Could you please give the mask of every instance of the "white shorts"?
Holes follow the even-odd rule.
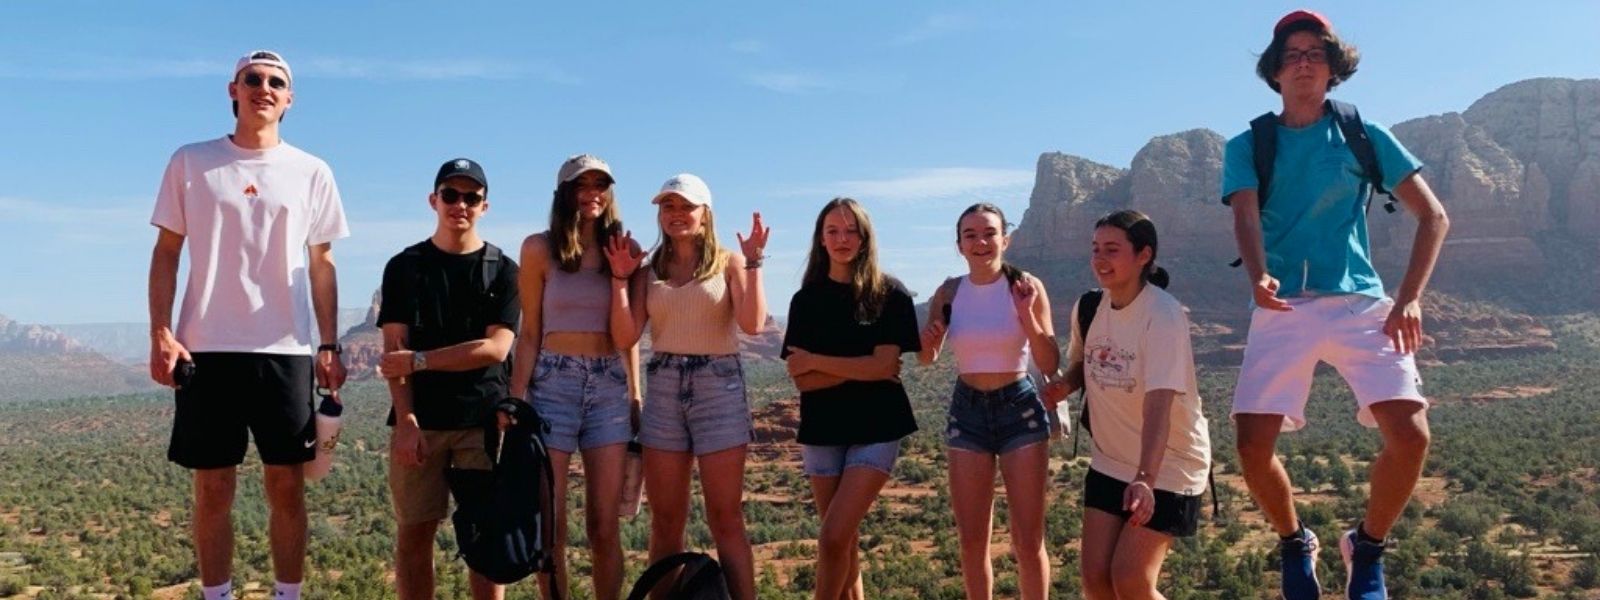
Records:
[[[1251,318],[1241,371],[1235,391],[1232,414],[1271,414],[1284,416],[1283,431],[1294,431],[1306,426],[1305,411],[1317,362],[1327,362],[1336,369],[1354,392],[1358,408],[1356,420],[1366,427],[1376,427],[1370,405],[1389,400],[1406,400],[1428,404],[1421,392],[1421,380],[1413,355],[1396,352],[1391,338],[1382,331],[1394,300],[1350,294],[1288,299],[1293,311],[1277,311],[1255,308]]]

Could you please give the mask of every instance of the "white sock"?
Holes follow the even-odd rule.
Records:
[[[300,600],[300,593],[301,583],[293,583],[275,582],[274,600]]]
[[[202,587],[202,593],[204,600],[233,600],[231,581],[214,586],[208,586]]]

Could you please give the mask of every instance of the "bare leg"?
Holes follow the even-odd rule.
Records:
[[[503,600],[504,596],[504,591],[503,586],[494,583],[478,573],[469,571],[469,585],[472,596],[475,600]]]
[[[1050,578],[1050,566],[1044,542],[1045,526],[1046,487],[1048,476],[1049,447],[1047,441],[1012,450],[999,458],[1001,472],[1007,495],[1009,525],[1013,552],[1018,564],[1021,597],[1025,600],[1042,600],[1047,598]]]
[[[683,551],[685,547],[684,534],[690,507],[690,482],[694,458],[691,453],[659,450],[646,447],[643,452],[645,489],[651,520],[651,532],[649,542],[649,560],[652,564],[665,557]],[[650,596],[656,600],[662,600],[668,587],[659,584]],[[664,578],[662,583],[666,583],[670,578]]]
[[[858,538],[860,525],[889,477],[887,473],[868,467],[850,467],[845,470],[829,504],[827,514],[823,520],[818,545],[817,588],[814,597],[820,600],[837,598],[851,586],[852,563],[859,569],[859,563],[852,551]]]
[[[395,549],[395,577],[398,600],[432,600],[435,596],[435,567],[433,557],[434,540],[438,525],[438,521],[427,521],[420,523],[398,525]]]
[[[596,600],[616,600],[620,595],[624,570],[620,534],[620,504],[626,454],[626,444],[616,444],[582,451],[585,470],[586,496],[585,508],[586,526],[593,564],[593,582]]]
[[[747,445],[740,446],[698,457],[708,524],[732,595],[735,600],[755,600],[754,562],[753,551],[746,532],[742,504]]]
[[[193,535],[202,585],[215,587],[231,580],[231,564],[233,553],[233,537],[231,513],[237,482],[237,467],[193,470],[192,475],[194,488]]]
[[[302,465],[266,465],[264,469],[264,485],[269,507],[269,535],[274,575],[278,581],[285,583],[298,583],[302,582],[307,544],[307,514],[304,496],[304,479]]]
[[[994,479],[997,462],[992,454],[951,448],[947,452],[951,506],[957,530],[960,549],[960,563],[967,600],[987,600],[992,598],[992,562],[990,556],[990,545],[992,529]]]
[[[1118,600],[1163,600],[1164,596],[1156,589],[1161,567],[1173,540],[1171,536],[1141,526],[1123,528],[1118,540],[1111,569],[1112,582]]]
[[[1245,481],[1254,499],[1271,525],[1280,537],[1292,536],[1299,528],[1299,521],[1293,502],[1293,493],[1289,476],[1276,455],[1275,447],[1284,417],[1280,415],[1256,414],[1240,414],[1235,416],[1237,432],[1237,445]]]
[[[1385,537],[1404,509],[1421,474],[1431,438],[1424,404],[1405,400],[1378,402],[1369,407],[1384,440],[1384,446],[1371,465],[1369,498],[1363,527],[1368,535],[1381,539]]]
[[[1085,508],[1083,512],[1083,532],[1080,565],[1084,596],[1088,600],[1117,600],[1117,595],[1113,585],[1112,568],[1117,545],[1125,523],[1120,517],[1094,508]]]

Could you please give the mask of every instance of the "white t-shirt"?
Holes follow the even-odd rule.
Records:
[[[1210,440],[1198,393],[1187,318],[1180,303],[1164,289],[1148,284],[1133,302],[1119,310],[1112,308],[1110,295],[1104,293],[1085,342],[1079,334],[1076,304],[1070,314],[1072,338],[1068,358],[1073,361],[1084,360],[1085,387],[1091,414],[1093,447],[1091,468],[1125,482],[1137,476],[1140,459],[1145,392],[1152,390],[1175,390],[1165,456],[1156,475],[1155,488],[1186,495],[1199,495],[1205,488],[1210,462]]]
[[[307,263],[307,246],[331,242],[349,236],[340,198],[330,167],[320,159],[284,142],[265,150],[244,149],[227,137],[183,146],[174,153],[165,172],[150,223],[186,237],[189,261],[189,275],[177,323],[176,339],[192,352],[244,352],[278,354],[310,354],[313,318]]]

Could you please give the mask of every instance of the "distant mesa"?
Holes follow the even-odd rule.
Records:
[[[57,329],[41,325],[21,323],[0,315],[0,402],[55,399],[97,395],[114,395],[153,389],[155,385],[142,368],[133,367],[110,359]]]

